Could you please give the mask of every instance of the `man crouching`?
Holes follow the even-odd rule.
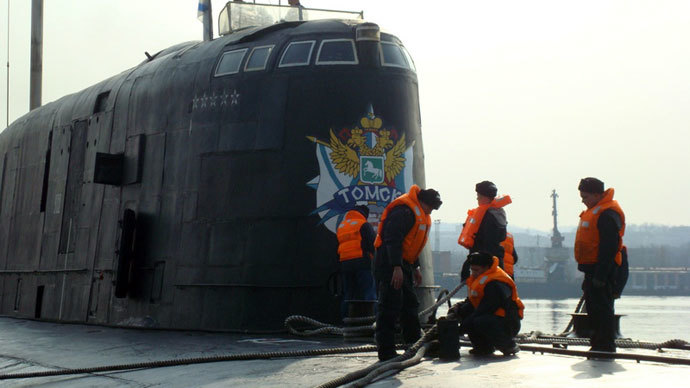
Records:
[[[461,320],[460,332],[468,334],[473,347],[469,353],[476,355],[490,355],[497,349],[505,355],[511,355],[517,353],[519,349],[513,338],[520,330],[520,321],[523,317],[524,305],[520,299],[513,279],[498,266],[499,259],[483,251],[471,253],[468,257],[471,273],[466,283],[468,288],[468,298],[454,305],[449,311],[449,316],[454,316]]]

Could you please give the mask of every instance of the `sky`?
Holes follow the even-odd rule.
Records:
[[[580,178],[594,175],[615,189],[615,197],[625,211],[628,224],[690,225],[690,207],[683,197],[690,192],[690,54],[686,40],[690,34],[690,2],[684,0],[514,1],[509,0],[413,2],[386,0],[302,0],[307,7],[363,11],[365,18],[400,38],[415,59],[418,73],[427,187],[439,190],[444,203],[431,217],[448,223],[463,222],[468,208],[476,207],[475,183],[487,179],[497,184],[500,194],[509,194],[514,202],[506,208],[510,226],[549,232],[552,226],[550,191],[558,192],[559,228],[566,229],[575,225],[583,208],[577,188]],[[179,42],[201,40],[201,24],[196,17],[197,0],[44,0],[43,103],[50,102],[135,66],[145,58],[144,52],[154,53]],[[29,111],[30,1],[26,0],[0,0],[0,62],[7,64],[7,5],[10,1],[10,122]],[[6,73],[0,79],[0,128],[6,127]],[[226,2],[213,1],[214,19]]]

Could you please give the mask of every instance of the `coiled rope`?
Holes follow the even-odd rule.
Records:
[[[318,388],[331,388],[350,383],[352,387],[362,387],[367,385],[380,376],[388,372],[393,371],[396,373],[404,369],[419,363],[427,350],[431,345],[431,341],[437,337],[437,326],[435,323],[431,328],[427,330],[417,342],[410,347],[402,354],[390,360],[380,363],[376,363],[370,366],[351,373],[318,386]],[[437,308],[450,300],[461,288],[465,286],[465,282],[463,281],[451,291],[442,297],[437,298],[436,303],[419,313],[418,316],[422,317],[431,312],[435,313]],[[291,332],[296,331],[289,325],[286,319],[286,326]],[[373,317],[366,317],[369,319],[375,318]],[[319,322],[320,325],[325,325]]]
[[[370,335],[374,330],[374,324],[349,327],[340,327],[334,326],[300,315],[294,315],[286,318],[284,324],[289,333],[299,336],[308,336],[328,334],[348,336],[361,335]],[[462,282],[444,296],[440,298],[431,306],[418,313],[418,317],[422,317],[432,312],[435,314],[438,307],[449,301],[466,283]],[[345,323],[366,323],[375,322],[376,316],[369,316],[358,318],[344,318]],[[299,324],[311,326],[313,328],[305,328],[299,329],[295,327]]]

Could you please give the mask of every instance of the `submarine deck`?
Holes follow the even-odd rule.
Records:
[[[333,337],[299,338],[287,335],[256,335],[139,329],[127,329],[76,324],[61,324],[0,317],[0,374],[30,373],[51,370],[69,369],[252,352],[277,352],[362,345]],[[535,353],[523,350],[514,357],[476,357],[469,354],[468,348],[462,347],[460,360],[447,362],[426,358],[420,363],[396,374],[374,382],[371,387],[428,387],[461,386],[465,388],[493,386],[510,387],[633,387],[652,386],[661,382],[669,386],[684,386],[690,373],[690,366],[631,360],[597,360],[581,357]],[[377,361],[375,351],[299,358],[276,358],[264,360],[230,361],[147,369],[139,369],[99,373],[1,380],[0,387],[38,387],[210,387],[231,386],[254,387],[316,386],[368,366]],[[660,354],[654,351],[623,349],[619,351],[688,358],[688,351],[672,350]],[[587,350],[580,346],[572,349]]]

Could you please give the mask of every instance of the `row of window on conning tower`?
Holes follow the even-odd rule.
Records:
[[[244,72],[265,70],[269,59],[275,45],[265,45],[252,48],[245,63],[244,59],[247,55],[249,48],[243,48],[225,52],[221,57],[216,67],[215,76],[219,77],[239,73],[244,62]],[[355,42],[351,39],[325,39],[320,42],[314,65],[355,65],[359,64]],[[302,66],[308,66],[312,61],[312,54],[317,41],[313,40],[289,42],[278,63],[279,68]],[[403,68],[416,71],[414,63],[409,53],[404,46],[391,42],[380,42],[379,49],[380,58],[382,66]]]

